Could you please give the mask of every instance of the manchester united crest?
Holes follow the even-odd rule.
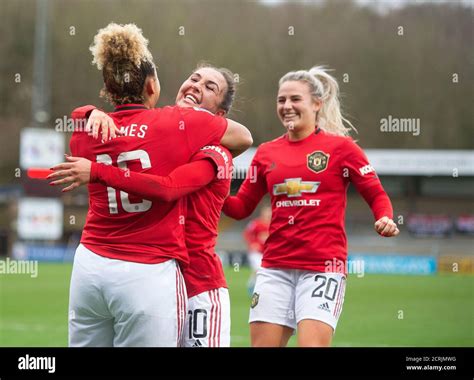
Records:
[[[327,169],[329,159],[330,155],[322,151],[316,151],[306,156],[308,157],[307,158],[307,165],[309,169],[316,173],[319,173]]]
[[[252,297],[251,304],[251,308],[255,308],[257,306],[259,299],[259,295],[258,293],[254,293]]]

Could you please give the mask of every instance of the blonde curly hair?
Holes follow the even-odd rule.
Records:
[[[148,40],[142,35],[142,30],[134,24],[119,25],[115,23],[111,23],[104,28],[100,29],[94,37],[93,43],[89,49],[92,53],[93,57],[92,64],[102,71],[104,82],[104,87],[99,94],[113,105],[132,103],[144,103],[143,89],[147,76],[156,76],[156,69],[152,55],[148,48]]]

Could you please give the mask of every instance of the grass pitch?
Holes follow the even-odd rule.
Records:
[[[360,278],[350,275],[347,284],[345,302],[333,345],[343,347],[372,346],[474,346],[474,276],[457,274],[443,275],[439,274],[433,276],[370,275]],[[72,264],[39,263],[37,279],[25,274],[0,274],[0,346],[21,347],[67,346],[67,313],[69,283]],[[232,346],[250,346],[250,341],[247,321],[250,299],[247,290],[248,268],[241,268],[238,272],[229,267],[226,272],[231,298],[232,326]],[[291,338],[289,346],[295,346],[295,338]]]

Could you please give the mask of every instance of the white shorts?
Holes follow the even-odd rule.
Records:
[[[228,289],[224,288],[219,288],[213,290],[204,292],[188,299],[188,315],[185,326],[183,341],[183,347],[230,347],[230,302]]]
[[[334,332],[342,309],[344,298],[346,278],[342,273],[322,273],[298,270],[261,268],[258,272],[250,311],[249,323],[259,321],[273,323],[296,329],[300,320],[309,319],[321,321],[331,326]]]
[[[261,268],[261,264],[263,256],[264,255],[260,252],[256,251],[252,251],[248,253],[248,259],[250,268],[255,272]]]
[[[180,345],[186,316],[187,298],[184,281],[179,267],[173,259],[157,264],[144,264],[111,259],[95,254],[81,244],[76,249],[70,288],[69,311],[69,346],[78,347],[131,347],[138,346],[161,347],[176,347]]]

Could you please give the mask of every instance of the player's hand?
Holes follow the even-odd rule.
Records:
[[[70,185],[61,190],[64,192],[68,192],[82,185],[88,184],[90,181],[91,161],[87,159],[79,157],[66,156],[67,162],[59,164],[51,168],[54,172],[47,177],[47,179],[54,180],[49,184],[53,186],[66,184]]]
[[[376,232],[382,236],[387,237],[393,237],[398,235],[400,231],[394,221],[386,216],[384,216],[375,222],[374,227]]]
[[[103,143],[109,140],[107,139],[112,139],[122,134],[119,128],[115,124],[112,118],[102,111],[96,109],[91,112],[89,117],[85,128],[86,132],[91,133],[94,138],[97,139],[100,131]]]

